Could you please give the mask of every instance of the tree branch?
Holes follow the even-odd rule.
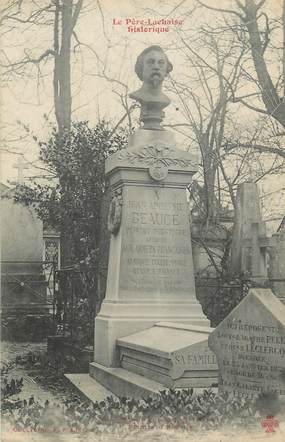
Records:
[[[242,143],[236,142],[238,143],[227,143],[222,146],[226,149],[224,150],[229,150],[237,148],[248,148],[256,150],[262,153],[266,153],[275,154],[280,156],[285,159],[285,151],[280,148],[267,146],[266,145],[247,143]]]
[[[269,35],[270,33],[269,22],[267,14],[263,13],[260,16],[260,17],[263,16],[265,17],[266,29],[264,37],[264,40],[262,50],[262,54],[263,56],[265,52],[270,40]]]
[[[249,104],[250,103],[245,102],[241,97],[232,97],[231,100],[233,103],[240,102],[245,106],[254,111],[260,113],[267,115],[268,115],[268,112],[265,110]]]
[[[75,9],[72,17],[71,28],[73,30],[75,26],[79,16],[80,12],[82,8],[83,2],[83,0],[78,0],[77,4],[75,5]]]
[[[54,50],[50,49],[48,49],[37,58],[30,58],[28,55],[26,58],[19,62],[14,63],[10,63],[7,65],[5,65],[1,64],[2,67],[8,68],[19,67],[29,63],[35,64],[39,64],[43,59],[48,57],[50,55],[54,56],[55,54]]]
[[[243,16],[236,11],[228,9],[220,8],[218,8],[211,6],[205,4],[199,0],[198,3],[199,4],[204,7],[210,10],[214,10],[214,11],[227,13],[236,15],[237,16],[241,19],[243,20]]]
[[[46,23],[38,21],[41,17],[42,13],[50,10],[54,6],[52,3],[47,6],[43,8],[38,9],[31,14],[30,16],[25,19],[23,19],[16,16],[20,13],[20,9],[18,9],[15,13],[3,15],[1,19],[0,18],[0,23],[1,25],[4,20],[13,20],[23,24],[28,24],[45,25]],[[2,13],[3,14],[3,10]]]

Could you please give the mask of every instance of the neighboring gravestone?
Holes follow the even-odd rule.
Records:
[[[34,209],[26,207],[22,204],[13,201],[14,189],[9,189],[6,185],[1,185],[1,215],[2,219],[1,258],[1,288],[2,296],[1,303],[2,313],[17,313],[21,314],[44,313],[48,312],[47,297],[47,285],[43,271],[43,225],[36,215]]]
[[[249,293],[231,313],[219,324],[209,337],[208,341],[210,349],[216,354],[219,371],[219,390],[238,396],[257,397],[260,393],[275,392],[281,395],[285,395],[285,307],[269,289],[251,289]]]
[[[265,282],[267,278],[267,272],[266,253],[269,243],[266,234],[266,226],[262,218],[258,188],[256,183],[246,182],[238,186],[237,195],[237,206],[234,225],[231,252],[231,270],[237,274],[244,273],[250,276],[251,280],[261,284]]]

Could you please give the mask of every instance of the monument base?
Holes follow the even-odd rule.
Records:
[[[216,386],[218,382],[218,370],[216,358],[213,352],[209,349],[207,340],[209,335],[213,330],[212,328],[170,323],[159,323],[149,329],[131,335],[116,341],[119,348],[121,366],[131,372],[136,373],[161,383],[166,387],[171,388],[188,388],[199,387],[206,388]]]
[[[208,347],[207,338],[213,330],[209,327],[205,327],[197,325],[190,325],[179,323],[161,322],[149,328],[116,340],[116,352],[120,367],[112,367],[96,362],[90,363],[90,376],[117,396],[126,396],[137,398],[157,394],[162,390],[170,388],[191,388],[200,389],[216,387],[218,381],[217,363],[215,355]],[[133,330],[135,324],[129,324]]]
[[[86,398],[92,401],[93,403],[103,401],[107,399],[107,397],[131,397],[137,399],[146,398],[150,396],[155,397],[159,395],[159,392],[166,389],[161,383],[149,380],[142,376],[134,373],[131,373],[124,369],[120,368],[107,368],[99,364],[93,363],[90,364],[90,376],[88,373],[78,374],[65,374],[65,376],[80,393]],[[203,388],[194,388],[194,392],[198,394],[202,392]],[[211,390],[215,392],[217,388],[211,388]],[[101,386],[104,383],[106,387]]]
[[[94,361],[107,367],[116,367],[120,366],[119,351],[117,344],[117,339],[127,336],[132,333],[148,329],[158,322],[174,322],[180,324],[185,324],[204,327],[209,327],[209,321],[203,314],[201,306],[195,298],[191,301],[185,302],[181,302],[174,301],[166,303],[120,303],[104,301],[99,314],[95,320],[95,348]]]

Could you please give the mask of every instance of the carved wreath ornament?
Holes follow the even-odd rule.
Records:
[[[168,166],[174,166],[187,167],[193,165],[193,161],[190,159],[177,158],[177,151],[171,147],[160,144],[150,145],[138,151],[133,151],[127,150],[121,151],[118,157],[119,160],[126,160],[130,163],[133,164],[139,161],[144,163],[145,165],[149,166],[149,174],[154,180],[159,181],[165,179],[168,174]]]
[[[107,223],[108,229],[112,234],[116,235],[120,229],[122,213],[122,190],[121,189],[117,190],[116,190],[114,195],[110,203],[108,215],[108,221]]]

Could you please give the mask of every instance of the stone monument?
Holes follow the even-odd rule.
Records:
[[[47,300],[47,285],[43,271],[43,223],[37,218],[36,213],[33,209],[25,207],[23,204],[14,202],[14,189],[6,186],[2,184],[0,190],[1,229],[2,227],[1,250],[1,310],[3,315],[21,315],[41,314],[48,315],[49,308]]]
[[[94,361],[90,365],[90,376],[118,395],[138,396],[161,389],[165,386],[174,387],[209,386],[217,380],[217,367],[214,354],[208,349],[207,340],[210,331],[209,324],[196,297],[195,291],[188,204],[185,190],[197,168],[196,158],[190,153],[179,149],[171,132],[164,130],[161,124],[164,115],[163,110],[171,101],[162,91],[163,81],[173,67],[160,46],[151,46],[143,51],[138,57],[135,69],[138,76],[143,83],[141,88],[130,95],[141,104],[141,126],[130,138],[127,148],[117,152],[106,160],[105,172],[113,194],[110,205],[108,224],[111,235],[106,295],[95,321],[95,338]],[[204,369],[204,381],[199,383],[199,371]],[[67,375],[75,383],[74,375]]]
[[[216,355],[219,369],[219,390],[238,397],[256,397],[261,394],[272,393],[284,396],[285,394],[285,307],[269,289],[251,289],[249,293],[217,327],[208,338],[209,346]]]
[[[141,121],[145,125],[130,138],[128,148],[113,154],[106,162],[106,174],[112,188],[114,196],[111,202],[108,224],[112,233],[110,251],[106,296],[100,312],[95,321],[95,361],[106,366],[118,366],[115,344],[117,339],[130,333],[145,329],[160,321],[175,321],[202,326],[209,325],[195,296],[191,242],[187,202],[185,189],[197,169],[196,159],[189,153],[178,149],[172,133],[162,129],[160,123],[163,117],[162,110],[171,102],[161,91],[163,80],[172,67],[162,49],[156,45],[142,51],[136,63],[136,71],[143,84],[139,90],[129,95],[141,103]]]
[[[234,226],[232,246],[231,249],[231,266],[234,272],[238,274],[243,273],[249,275],[251,280],[261,285],[267,280],[267,260],[266,256],[269,243],[266,233],[266,223],[262,220],[262,216],[260,204],[260,200],[257,183],[246,182],[239,185],[237,191],[237,208]]]
[[[260,199],[257,183],[246,182],[238,185],[236,202],[237,208],[233,232],[233,238],[231,250],[231,267],[236,274],[242,274],[249,278],[257,284],[264,287],[270,281],[273,291],[280,300],[285,304],[285,233],[281,226],[273,236],[268,236],[266,232],[266,223],[262,218]]]

